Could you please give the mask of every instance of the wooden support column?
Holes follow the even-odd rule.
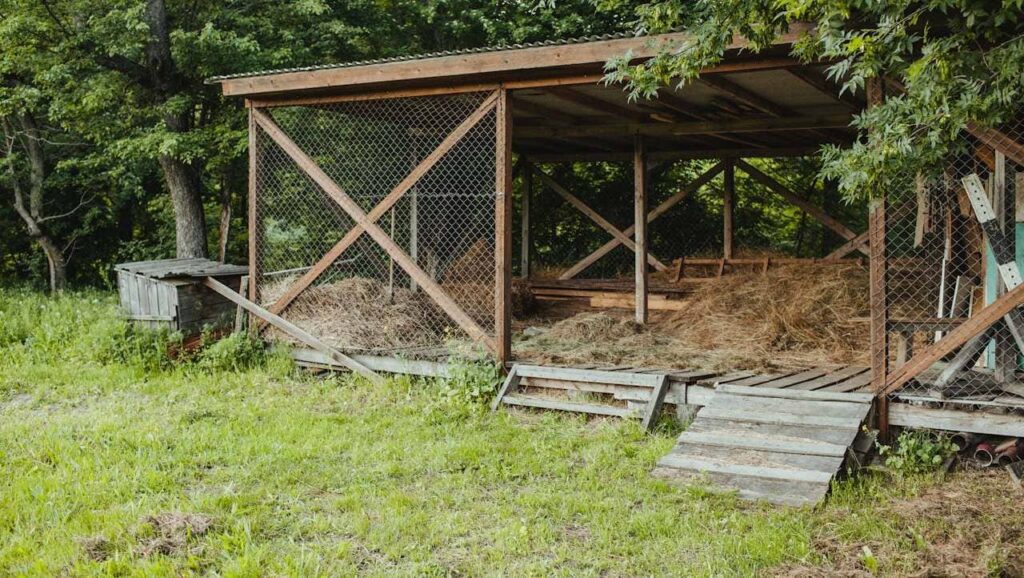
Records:
[[[647,265],[648,243],[647,210],[647,190],[646,153],[642,136],[638,134],[635,138],[634,151],[634,202],[635,258],[635,318],[637,323],[646,324],[648,319],[648,276]]]
[[[253,114],[252,103],[247,100],[248,120],[248,216],[248,262],[249,268],[247,297],[254,302],[259,303],[260,299],[258,292],[261,273],[259,266],[258,249],[258,244],[261,234],[261,229],[259,225],[257,206],[257,164],[258,160],[257,141],[257,127]],[[248,326],[251,331],[258,331],[257,317],[250,313]]]
[[[733,247],[735,180],[735,163],[731,158],[724,160],[724,183],[723,206],[723,258],[727,260],[733,259],[734,255]]]
[[[533,192],[533,172],[526,158],[522,159],[523,166],[523,170],[522,174],[523,178],[521,234],[521,245],[520,274],[523,279],[530,279],[531,236],[530,235],[531,199]]]
[[[502,87],[499,92],[496,110],[496,160],[495,234],[495,330],[496,352],[499,364],[503,367],[512,360],[511,349],[511,260],[512,232],[512,164],[511,160],[512,130],[512,117],[508,91]]]
[[[872,379],[872,389],[879,396],[877,400],[878,426],[883,441],[888,441],[888,396],[884,393],[889,372],[888,337],[887,273],[886,252],[886,218],[887,200],[881,190],[877,196],[871,200],[869,210],[869,240],[870,344]],[[868,107],[881,105],[883,98],[883,86],[880,79],[869,79],[867,85],[867,97]]]

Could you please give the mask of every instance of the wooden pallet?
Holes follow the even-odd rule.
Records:
[[[516,364],[510,371],[492,405],[492,409],[497,409],[500,404],[619,417],[640,417],[645,428],[649,430],[656,424],[670,386],[670,380],[668,374],[613,371],[598,369],[571,368],[525,365]],[[630,408],[607,404],[575,402],[547,397],[527,395],[520,393],[521,386],[526,378],[546,383],[562,383],[565,390],[593,391],[606,394],[597,387],[621,387],[645,390],[646,404],[642,413]],[[596,387],[587,388],[588,384]]]
[[[740,498],[797,506],[817,503],[824,498],[835,475],[839,471],[871,408],[872,394],[828,391],[812,391],[722,384],[686,431],[681,434],[674,449],[659,461],[652,474],[674,482],[687,483],[705,481],[716,488],[738,491]]]

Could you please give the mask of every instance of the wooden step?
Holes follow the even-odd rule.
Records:
[[[553,410],[619,417],[637,417],[638,411],[630,409],[606,405],[571,402],[561,400],[515,394],[508,394],[502,399],[502,403],[519,406]]]
[[[871,407],[872,395],[771,388],[759,384],[748,386],[723,384],[718,386],[704,408],[700,410],[689,429],[681,434],[671,452],[659,461],[653,473],[670,481],[691,484],[710,484],[712,488],[738,492],[741,498],[790,505],[814,504],[825,497],[836,474],[842,470],[844,462]],[[789,380],[817,379],[814,372],[806,372]],[[852,370],[843,373],[857,374]]]

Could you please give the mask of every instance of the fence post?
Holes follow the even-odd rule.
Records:
[[[512,197],[512,177],[511,154],[512,119],[510,101],[507,89],[500,88],[496,109],[496,144],[495,252],[495,337],[498,362],[504,367],[511,359],[511,293]]]
[[[648,278],[647,267],[648,245],[647,218],[647,179],[646,162],[647,158],[642,135],[636,135],[634,147],[634,200],[635,286],[635,321],[640,324],[646,324],[648,319]]]
[[[871,354],[872,388],[874,392],[884,392],[889,371],[888,322],[886,245],[886,218],[887,200],[882,190],[877,198],[871,199],[869,207],[870,262],[869,267],[870,309],[870,348]],[[883,394],[877,398],[877,421],[881,439],[885,442],[888,438],[888,396]],[[884,97],[882,81],[878,78],[867,81],[867,107],[880,106]]]
[[[733,259],[734,255],[733,246],[735,184],[735,165],[733,159],[724,159],[723,218],[723,258],[727,261]]]
[[[257,140],[257,128],[253,114],[253,103],[246,99],[246,107],[248,114],[248,196],[247,203],[248,213],[247,217],[248,223],[248,297],[252,302],[260,303],[259,284],[261,273],[259,265],[258,247],[261,235],[261,231],[257,211],[257,196],[258,192],[257,181],[257,165],[258,161]],[[259,331],[258,319],[250,312],[248,328],[252,331]]]

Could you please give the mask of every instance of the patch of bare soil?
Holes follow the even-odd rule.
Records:
[[[207,533],[213,526],[215,520],[209,515],[193,513],[163,513],[143,518],[142,523],[149,528],[152,528],[152,532],[142,532],[139,538],[139,545],[136,550],[138,554],[144,557],[157,554],[174,555],[186,553],[192,540]]]
[[[852,543],[829,530],[835,527],[825,523],[814,539],[814,547],[830,561],[828,567],[792,566],[777,569],[776,576],[872,576],[865,564],[865,546],[878,562],[882,574],[921,577],[998,576],[1024,576],[1024,514],[1021,507],[1024,502],[1024,492],[1011,484],[1002,468],[961,472],[911,498],[884,502],[872,506],[883,517],[892,517],[892,527],[904,529],[907,542],[916,546],[900,548],[898,544],[880,540],[867,543]],[[831,512],[831,517],[838,518],[857,514],[844,508]]]
[[[76,541],[88,558],[93,561],[102,562],[108,558],[112,549],[111,543],[103,536],[80,537]]]

